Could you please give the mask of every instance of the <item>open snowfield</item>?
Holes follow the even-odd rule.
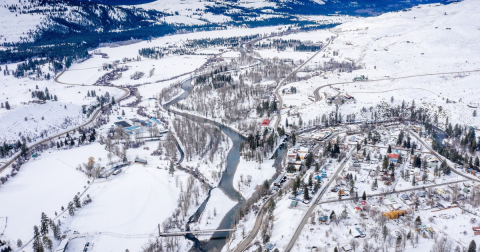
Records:
[[[286,247],[305,214],[310,206],[299,202],[297,207],[289,207],[292,201],[287,198],[291,195],[286,195],[276,202],[276,207],[274,213],[274,221],[272,234],[270,240],[271,244],[276,244],[276,247],[282,250],[284,250]],[[250,249],[249,251],[255,251]]]
[[[12,0],[2,0],[0,3],[1,6],[0,11],[0,27],[1,33],[0,38],[2,42],[16,42],[20,41],[20,38],[26,38],[27,36],[24,32],[31,30],[35,30],[37,26],[41,21],[45,19],[45,15],[24,15],[18,16],[14,13],[10,12],[8,9],[3,7],[5,4],[9,5],[18,3],[18,1]]]
[[[306,80],[286,85],[285,87],[296,86],[299,93],[291,95],[283,95],[284,105],[302,107],[299,111],[304,121],[314,118],[320,113],[326,113],[334,110],[335,106],[326,106],[324,92],[336,95],[329,86],[319,90],[320,100],[314,103],[314,89],[325,85],[352,81],[355,76],[367,75],[370,81],[335,85],[341,90],[336,92],[342,95],[349,94],[355,97],[356,104],[351,103],[338,107],[342,114],[358,113],[361,108],[374,106],[381,101],[390,101],[391,96],[395,98],[392,105],[401,104],[402,100],[410,103],[413,99],[424,106],[442,107],[451,120],[463,124],[480,126],[479,118],[472,118],[473,109],[466,108],[466,104],[478,104],[476,84],[478,72],[441,74],[455,72],[479,70],[478,54],[480,46],[476,24],[479,17],[474,14],[480,10],[480,4],[475,1],[466,0],[461,2],[444,6],[423,5],[406,12],[387,13],[380,16],[354,20],[331,30],[339,36],[327,48],[325,53],[337,61],[351,60],[365,68],[349,73],[329,73]],[[321,53],[310,62],[323,60]],[[291,34],[291,38],[303,38],[302,34]],[[372,82],[372,80],[395,78],[399,79]],[[331,56],[332,51],[338,51],[340,56]],[[446,103],[446,98],[457,103]],[[316,41],[316,37],[312,35],[311,40]],[[325,38],[318,35],[318,39]]]
[[[33,81],[27,78],[17,79],[10,75],[0,77],[2,87],[0,92],[1,102],[8,101],[11,108],[10,110],[0,109],[0,142],[16,140],[20,137],[19,132],[22,136],[29,137],[34,141],[39,138],[42,132],[47,131],[49,135],[56,133],[62,132],[86,122],[88,119],[86,115],[82,113],[82,105],[93,105],[97,103],[96,97],[87,97],[87,92],[94,90],[98,96],[105,95],[107,91],[111,97],[115,97],[118,100],[125,92],[116,88],[104,87],[70,86],[59,84],[52,80],[48,81]],[[32,91],[44,91],[48,89],[50,96],[56,95],[59,101],[46,101],[46,104],[42,104],[28,103],[31,101],[38,100],[38,98],[32,98]],[[15,65],[11,64],[9,68],[14,69]]]
[[[57,95],[58,101],[67,104],[72,104],[78,106],[85,105],[89,105],[95,102],[97,98],[87,97],[87,92],[93,90],[94,90],[98,96],[103,95],[107,92],[116,98],[119,98],[125,93],[117,88],[101,86],[103,87],[82,86],[66,85],[54,82],[53,77],[50,81],[44,80],[34,81],[27,78],[22,78],[18,79],[10,75],[6,76],[2,75],[0,77],[0,96],[2,101],[8,101],[12,109],[22,106],[22,103],[28,103],[29,101],[38,100],[37,98],[32,98],[31,92],[36,91],[45,91],[46,87],[51,95]],[[16,64],[10,64],[8,69],[16,69]],[[0,115],[9,112],[3,109],[0,109]]]
[[[250,198],[253,193],[258,185],[262,185],[265,180],[270,180],[275,173],[275,169],[273,166],[274,160],[269,159],[260,164],[255,161],[247,161],[242,157],[238,165],[234,178],[233,184],[236,190],[238,190],[242,195],[246,199]],[[250,185],[247,181],[250,175],[251,179]]]
[[[256,50],[261,56],[262,58],[266,58],[273,59],[271,58],[287,59],[291,59],[295,61],[301,60],[305,60],[313,56],[314,52],[299,52],[295,51],[291,48],[288,49],[284,51],[278,51],[274,49],[262,50]]]
[[[10,111],[2,116],[0,120],[0,131],[4,132],[0,137],[0,142],[16,140],[20,138],[19,133],[23,136],[28,137],[35,142],[44,131],[51,133],[61,132],[73,127],[75,125],[79,125],[87,121],[87,117],[81,113],[82,107],[68,104],[67,110],[64,107],[67,103],[57,102],[48,102],[42,105],[38,104],[27,105]],[[28,121],[24,121],[26,117]]]
[[[45,153],[38,157],[23,165],[18,174],[5,183],[0,189],[0,201],[9,204],[2,204],[1,211],[2,217],[8,217],[8,226],[4,233],[6,237],[15,241],[19,239],[25,242],[33,237],[33,226],[40,224],[41,213],[44,212],[51,218],[55,217],[55,212],[60,213],[61,206],[67,207],[69,201],[71,201],[77,192],[83,192],[84,188],[87,184],[88,179],[86,175],[75,169],[77,165],[87,162],[89,157],[92,156],[98,161],[100,157],[104,162],[107,161],[105,148],[97,143],[91,145],[68,150],[56,151],[52,151],[52,153]]]
[[[122,78],[111,82],[115,85],[131,85],[149,83],[164,80],[189,72],[193,71],[198,68],[206,62],[206,56],[186,55],[168,56],[157,60],[151,59],[144,59],[141,61],[128,62],[120,66],[128,66],[130,69],[122,73]],[[101,69],[103,63],[110,63],[118,59],[110,60],[104,59],[99,56],[96,56],[82,63],[77,64],[62,74],[58,81],[67,84],[81,84],[92,85],[102,76],[108,72]],[[129,51],[130,48],[117,47],[113,49],[112,55],[118,55],[119,59],[125,57],[134,57],[138,56],[138,49],[134,48]],[[138,71],[144,72],[145,76],[137,80],[130,79],[130,76]],[[153,75],[149,78],[149,73],[151,69],[155,69]]]
[[[147,242],[149,238],[129,239],[124,239],[131,235],[157,233],[159,224],[169,217],[176,207],[176,203],[181,189],[175,181],[175,177],[170,176],[167,170],[159,169],[152,165],[145,166],[136,164],[125,169],[112,180],[107,182],[99,181],[92,185],[88,192],[94,201],[77,212],[68,228],[83,233],[95,234],[97,232],[106,232],[124,235],[126,237],[107,237],[106,235],[96,236],[92,239],[94,246],[92,251],[121,251],[127,249],[137,252],[143,244]],[[178,172],[174,175],[179,176],[179,180],[185,185],[189,175],[182,172]]]
[[[206,8],[218,5],[220,2],[216,3],[205,1],[191,0],[181,1],[182,2],[174,1],[156,1],[149,3],[139,5],[140,8],[151,9],[173,14],[177,12],[179,13],[172,17],[166,17],[165,21],[173,23],[196,24],[201,21],[216,22],[227,22],[233,20],[229,17],[221,14],[219,15],[213,14],[209,12],[204,12]],[[274,7],[277,5],[265,0],[260,1],[243,1],[235,4],[239,6],[249,8]]]

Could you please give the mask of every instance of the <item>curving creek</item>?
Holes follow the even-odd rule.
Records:
[[[186,80],[182,83],[182,89],[185,91],[181,95],[164,105],[165,108],[171,112],[176,114],[198,122],[199,123],[209,123],[217,126],[232,140],[233,145],[227,156],[227,167],[222,176],[217,188],[221,189],[229,198],[237,202],[238,202],[223,218],[217,229],[230,229],[234,224],[235,220],[234,216],[236,211],[241,205],[245,199],[242,196],[233,186],[233,180],[240,158],[239,147],[241,142],[246,141],[245,137],[234,131],[232,129],[214,121],[200,117],[171,110],[169,110],[170,105],[174,104],[188,97],[193,89],[191,78]],[[192,247],[191,251],[220,251],[226,243],[227,232],[215,232],[209,241],[200,241],[195,236],[190,234],[185,236],[189,240],[193,241],[195,245]],[[198,221],[210,197],[210,192],[207,198],[200,206],[197,210],[189,219],[187,226],[187,230],[189,230],[189,224]],[[279,154],[277,159],[275,162],[275,167],[281,159],[283,153],[283,149],[279,149]],[[183,151],[179,148],[181,155],[181,160],[183,160]]]

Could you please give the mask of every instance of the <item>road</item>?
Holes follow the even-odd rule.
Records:
[[[250,232],[248,236],[238,244],[235,250],[235,252],[241,252],[247,249],[248,246],[253,242],[259,231],[265,214],[267,210],[267,204],[270,200],[271,198],[276,197],[276,194],[271,196],[266,200],[265,201],[260,210],[259,214],[257,215],[254,227]]]
[[[452,172],[458,174],[458,175],[467,179],[472,180],[479,182],[480,182],[480,179],[473,178],[461,172],[457,171],[455,167],[453,167],[447,162],[448,160],[442,156],[432,149],[430,145],[429,145],[415,133],[407,129],[406,131],[410,133],[410,135],[417,139],[420,142],[432,153],[436,156],[437,159],[443,161],[447,163],[447,164],[450,168]]]
[[[355,149],[355,147],[350,153],[350,155],[344,158],[341,165],[330,179],[328,183],[324,186],[320,194],[316,199],[314,203],[310,206],[296,230],[285,250],[286,252],[290,251],[293,247],[296,241],[300,235],[304,227],[315,208],[318,204],[320,199],[324,196],[325,193],[331,185],[335,180],[335,179],[338,175],[343,169],[348,160]]]
[[[404,192],[414,191],[418,190],[422,190],[425,188],[432,188],[447,185],[452,184],[469,181],[471,181],[467,179],[462,180],[454,181],[425,186],[418,186],[414,188],[407,189],[401,190],[396,190],[392,192],[390,192],[380,193],[367,195],[367,197],[384,196],[392,194],[396,194]],[[322,201],[317,204],[318,205],[329,203],[345,201],[353,200],[354,198],[349,197],[351,198],[346,198],[331,200]]]
[[[269,197],[265,202],[256,218],[255,224],[253,229],[246,238],[238,244],[234,252],[242,252],[247,248],[249,244],[253,242],[259,231],[261,226],[264,215],[266,211],[265,208],[267,202],[272,198],[276,197],[276,195]],[[279,100],[280,107],[279,110],[282,108],[283,104],[282,98],[278,92],[281,87],[282,87],[284,82],[294,74],[295,74],[303,67],[321,52],[331,43],[332,39],[316,53],[295,69],[281,81],[280,81],[275,90],[276,96]],[[281,120],[281,115],[280,111],[277,115],[277,119],[275,123],[274,129],[278,128],[278,125]]]
[[[332,200],[328,201],[318,202],[325,192],[330,186],[334,179],[338,174],[342,170],[345,163],[346,159],[340,168],[339,168],[326,187],[324,187],[321,193],[316,200],[314,204],[308,210],[299,226],[297,228],[294,234],[285,251],[290,251],[293,247],[301,232],[303,228],[307,222],[316,205],[335,202],[352,200],[352,198],[348,198]],[[452,166],[450,170],[467,179],[462,180],[443,183],[432,185],[402,190],[396,190],[391,192],[368,195],[369,197],[376,196],[381,196],[385,195],[398,193],[418,190],[419,189],[435,187],[462,182],[473,180],[480,182],[480,180],[472,178],[455,170]],[[410,134],[425,146],[440,160],[446,160],[442,156],[437,153],[417,135],[407,130]]]
[[[283,106],[283,101],[281,96],[279,93],[280,88],[283,86],[285,81],[295,74],[309,62],[321,52],[325,50],[331,43],[334,39],[333,37],[332,39],[330,39],[326,45],[325,45],[311,57],[295,69],[288,75],[283,79],[280,81],[275,90],[276,96],[279,100],[279,112],[277,116],[277,119],[275,123],[274,129],[277,129],[278,125],[281,120],[281,114],[280,112]]]
[[[472,70],[468,71],[449,72],[441,73],[437,73],[427,74],[415,75],[399,77],[385,78],[380,79],[370,80],[355,82],[354,81],[342,82],[334,83],[323,85],[315,89],[314,93],[315,97],[315,101],[319,101],[320,99],[319,90],[325,87],[344,84],[348,84],[370,82],[375,82],[389,80],[395,80],[413,78],[417,77],[441,75],[452,74],[469,73],[480,72],[480,70]],[[373,93],[377,93],[375,92],[370,92]]]
[[[100,108],[95,111],[87,122],[78,126],[69,129],[65,131],[48,137],[38,142],[36,142],[28,146],[29,149],[35,148],[37,146],[41,144],[46,143],[53,139],[64,135],[68,132],[84,127],[94,122],[107,107],[105,107],[102,109]],[[21,152],[17,152],[11,159],[5,163],[0,167],[0,173],[8,167],[19,157],[20,157]],[[129,97],[130,93],[129,89],[125,88],[115,87],[124,91],[125,93],[123,96],[115,101],[119,102],[123,100],[128,97]],[[60,74],[55,78],[55,82],[66,85],[77,85],[79,84],[69,84],[63,83],[56,81],[58,80],[56,79],[62,75]],[[94,85],[78,85],[80,86],[92,86]]]

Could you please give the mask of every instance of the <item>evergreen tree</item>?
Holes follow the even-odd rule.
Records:
[[[292,137],[291,135],[292,139],[292,142],[294,147],[296,144],[296,137],[295,133],[292,133]]]
[[[42,235],[44,235],[48,234],[49,229],[48,231],[49,218],[47,216],[44,212],[42,212],[41,217],[41,222],[40,231]]]
[[[51,239],[47,236],[43,236],[43,243],[45,247],[46,248],[50,251],[52,251],[53,245],[53,243]]]
[[[309,200],[310,198],[307,185],[305,183],[304,188],[304,198],[305,200]]]
[[[76,196],[75,194],[73,201],[76,208],[81,208],[81,204],[80,199],[77,194]]]
[[[335,211],[332,211],[330,215],[330,219],[331,221],[335,221],[336,220],[336,216]]]
[[[72,216],[75,214],[75,208],[73,202],[69,202],[68,207],[69,214]]]
[[[169,172],[172,176],[172,178],[175,171],[174,168],[173,161],[170,162]]]
[[[387,170],[389,163],[388,157],[386,155],[383,160],[382,166],[382,170],[385,171]]]
[[[362,200],[366,200],[367,199],[366,192],[364,191],[362,196]]]
[[[392,150],[391,145],[388,145],[387,153],[392,153]]]
[[[298,187],[296,181],[292,184],[292,192],[294,197],[296,197],[298,192]]]
[[[476,244],[474,240],[472,240],[469,245],[468,250],[468,252],[476,252]]]
[[[53,233],[55,239],[57,240],[61,240],[61,234],[60,230],[61,231],[59,226],[56,225],[52,222],[51,226]]]
[[[420,216],[416,216],[418,217],[415,219],[415,225],[418,226],[422,225],[422,221]]]
[[[41,236],[39,230],[39,229],[35,224],[34,229],[34,234],[33,249],[34,252],[44,252],[44,248],[42,243],[41,240]]]
[[[10,110],[10,106],[7,100],[5,103],[5,108],[8,110]]]

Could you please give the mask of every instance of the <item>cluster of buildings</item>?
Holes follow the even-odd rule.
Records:
[[[290,148],[287,153],[287,156],[288,164],[293,164],[295,167],[297,172],[301,170],[301,167],[304,161],[307,157],[307,156],[310,151],[311,150],[307,147],[302,147],[294,148]],[[300,160],[297,160],[297,156],[298,156]]]
[[[148,128],[155,127],[157,127],[158,131],[158,135],[166,134],[168,131],[165,124],[155,118],[145,119],[141,119],[133,118],[129,119],[120,117],[117,117],[117,121],[110,127],[115,127],[113,126],[122,127],[125,132],[131,134],[142,134],[146,132],[148,132]]]

